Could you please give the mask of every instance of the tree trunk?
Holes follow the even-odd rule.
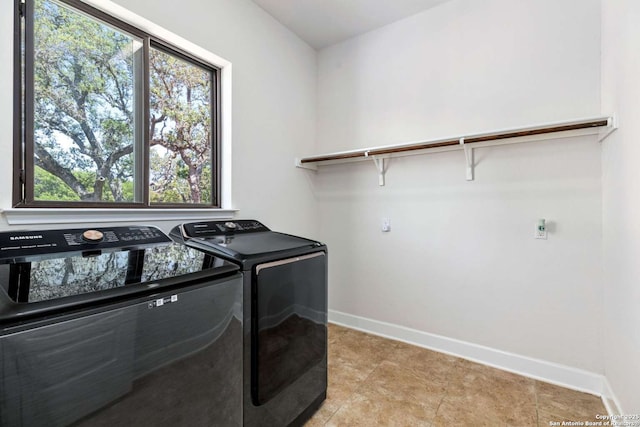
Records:
[[[197,170],[197,166],[189,163],[189,183],[191,195],[191,199],[193,203],[201,203],[200,175]]]

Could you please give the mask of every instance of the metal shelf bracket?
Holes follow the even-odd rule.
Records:
[[[378,182],[379,186],[384,186],[385,184],[385,175],[386,171],[385,164],[385,158],[381,157],[373,156],[369,156],[369,151],[365,152],[365,157],[370,157],[373,159],[374,163],[375,166],[378,171]]]
[[[464,151],[466,162],[466,181],[470,181],[474,180],[474,155],[473,148],[465,144],[465,140],[462,136],[459,140],[459,142],[462,147]]]
[[[602,142],[611,135],[614,131],[618,129],[619,125],[618,117],[615,113],[611,116],[607,118],[607,125],[604,129],[600,129],[599,142]]]
[[[295,166],[298,168],[310,170],[315,171],[319,170],[318,169],[317,165],[313,164],[302,163],[300,158],[295,158]]]

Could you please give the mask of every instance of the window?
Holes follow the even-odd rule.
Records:
[[[27,0],[18,7],[21,31],[16,43],[18,84],[23,96],[16,113],[16,167],[19,171],[14,184],[14,206],[26,207],[219,207],[220,172],[218,131],[219,97],[219,69],[77,0]]]

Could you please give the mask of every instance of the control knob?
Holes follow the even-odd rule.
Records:
[[[103,240],[104,236],[105,235],[101,232],[102,231],[90,229],[92,230],[87,230],[82,233],[82,237],[86,242],[93,243],[97,243]]]
[[[225,222],[225,227],[231,229],[235,229],[237,228],[237,224],[233,222]]]

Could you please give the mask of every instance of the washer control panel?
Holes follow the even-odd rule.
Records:
[[[130,226],[124,227],[73,229],[5,232],[0,233],[0,258],[18,258],[33,255],[77,251],[90,251],[138,246],[161,243],[168,243],[172,242],[170,238],[157,228],[150,226]]]
[[[199,237],[205,237],[249,233],[270,231],[271,230],[256,220],[234,220],[232,221],[212,221],[192,223],[183,224],[182,229],[184,237],[188,238]]]

